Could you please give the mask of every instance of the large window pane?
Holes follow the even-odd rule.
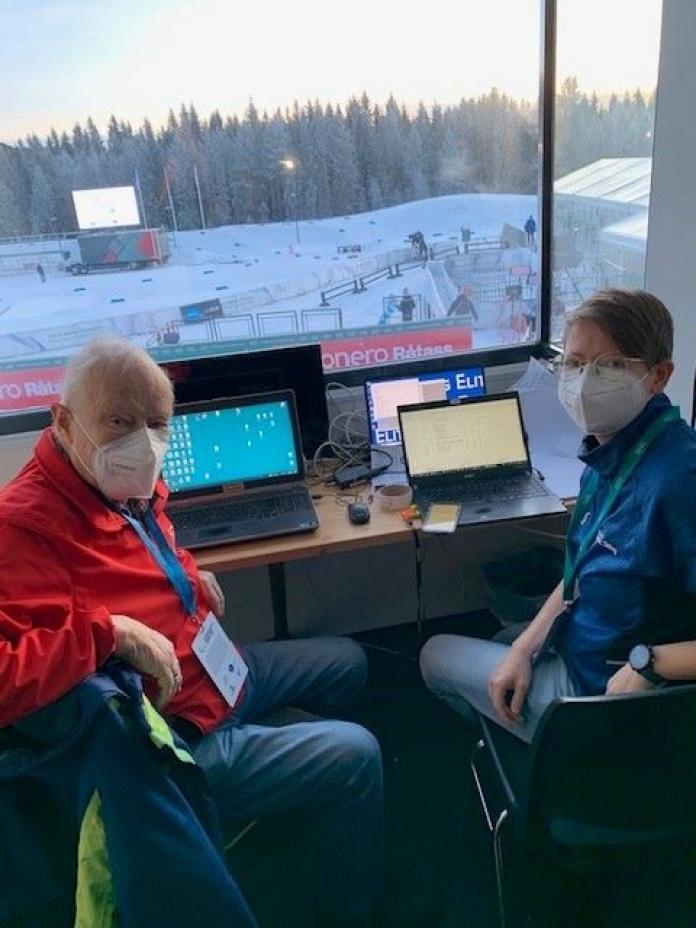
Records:
[[[0,10],[0,42],[5,80],[16,90],[3,99],[0,132],[0,411],[44,402],[54,389],[65,359],[99,331],[134,338],[159,358],[226,352],[320,340],[328,372],[535,341],[539,332],[537,251],[539,0],[445,3],[433,17],[357,0],[336,20],[315,0],[285,4],[231,4],[210,0],[90,5],[81,0],[27,0],[20,9]]]
[[[644,0],[639,5],[631,0],[585,0],[581,5],[573,0],[558,0],[558,16],[553,261],[552,338],[561,339],[565,315],[593,291],[605,287],[643,287],[652,161],[652,145],[660,34],[661,0]]]

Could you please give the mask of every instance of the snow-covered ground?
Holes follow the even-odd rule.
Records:
[[[170,322],[181,322],[180,305],[219,298],[228,317],[250,316],[257,335],[259,313],[265,314],[264,331],[269,335],[282,333],[295,312],[301,332],[301,310],[319,308],[322,289],[413,257],[407,235],[418,230],[436,250],[461,242],[461,228],[469,229],[474,237],[499,238],[504,223],[521,229],[528,215],[537,213],[535,196],[471,194],[435,198],[350,216],[298,222],[299,244],[294,223],[228,226],[208,230],[177,233],[169,263],[165,267],[73,277],[66,273],[49,270],[45,284],[34,271],[0,276],[0,358],[5,360],[37,353],[37,348],[51,354],[69,353],[100,329],[117,331],[148,343]],[[445,259],[406,270],[400,278],[376,280],[363,292],[328,299],[331,307],[341,310],[343,330],[402,321],[385,314],[385,298],[399,295],[404,287],[425,302],[434,317],[442,316],[462,280],[455,281]],[[512,248],[498,254],[497,270],[483,265],[481,270],[501,283],[516,265],[536,270],[536,254],[527,248]],[[510,338],[502,330],[497,338],[495,302],[475,332],[475,345],[493,344]],[[181,341],[200,340],[202,326],[180,326]],[[360,252],[340,253],[339,246],[359,246]],[[41,248],[68,247],[65,242],[43,243]],[[0,274],[3,253],[18,246],[0,245]],[[266,314],[278,313],[276,328]],[[472,267],[468,272],[474,284],[477,271]],[[336,313],[326,313],[326,320],[335,319]]]

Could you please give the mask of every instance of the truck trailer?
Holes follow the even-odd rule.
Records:
[[[137,230],[92,233],[76,237],[81,260],[66,265],[66,270],[75,275],[85,274],[97,271],[109,271],[119,269],[136,269],[162,264],[168,260],[170,252],[167,233],[161,229],[137,229]]]

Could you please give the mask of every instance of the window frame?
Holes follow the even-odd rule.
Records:
[[[540,0],[540,58],[538,116],[539,145],[537,190],[539,225],[539,304],[540,320],[538,337],[535,341],[513,346],[490,347],[486,349],[385,365],[324,372],[324,383],[338,382],[350,387],[362,386],[366,380],[387,374],[397,377],[424,372],[438,372],[456,367],[481,366],[486,368],[526,362],[531,358],[553,358],[560,348],[550,342],[552,277],[553,196],[556,58],[557,0]],[[24,432],[39,431],[51,422],[50,408],[0,414],[0,437]]]

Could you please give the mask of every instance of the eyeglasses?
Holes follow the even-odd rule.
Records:
[[[607,382],[622,378],[626,371],[632,371],[634,365],[638,364],[649,367],[646,361],[640,358],[630,358],[619,355],[607,355],[601,356],[592,361],[584,361],[573,355],[561,355],[554,360],[553,365],[555,373],[565,378],[572,378],[579,375],[588,366],[596,377]]]

